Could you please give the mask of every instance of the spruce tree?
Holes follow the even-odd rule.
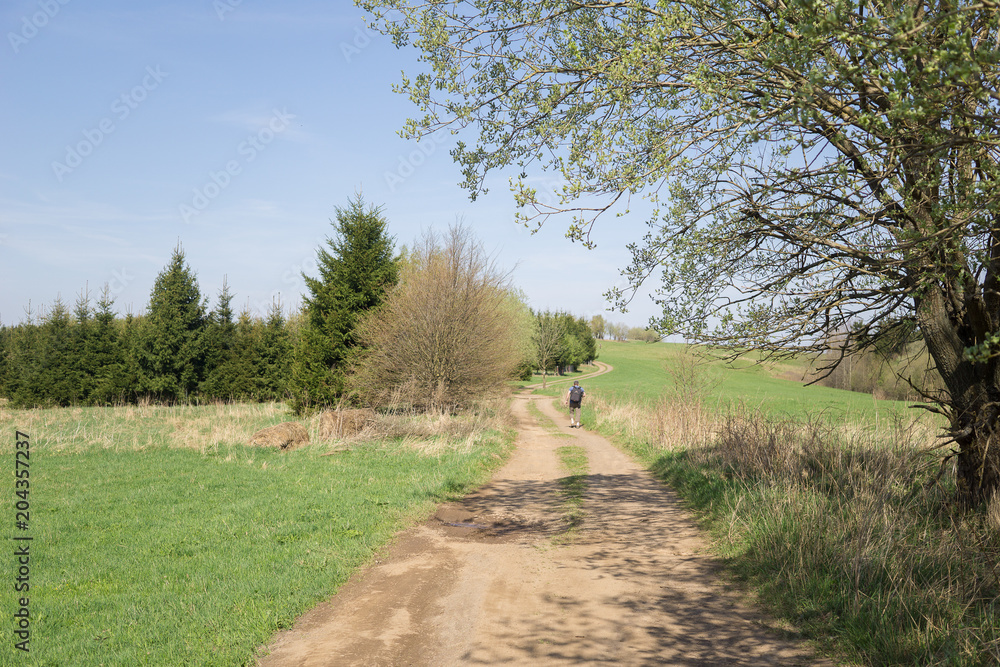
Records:
[[[114,301],[107,283],[103,287],[101,297],[93,314],[92,332],[88,339],[87,355],[94,369],[93,384],[89,402],[98,405],[111,405],[129,401],[134,397],[135,387],[129,381],[135,376],[127,372],[126,354],[119,325],[113,309]]]
[[[57,297],[50,310],[43,318],[38,334],[35,363],[29,372],[30,394],[34,396],[33,405],[68,406],[79,402],[81,398],[80,389],[73,356],[73,322],[69,311],[63,301]]]
[[[85,288],[78,296],[73,313],[73,321],[70,333],[67,364],[70,369],[70,379],[76,395],[75,401],[82,403],[89,403],[94,381],[98,368],[96,362],[90,355],[90,339],[94,331],[93,313],[89,288]]]
[[[36,385],[35,376],[38,372],[39,332],[36,313],[31,310],[30,302],[24,319],[12,329],[10,335],[4,384],[6,397],[17,407],[31,407],[42,404],[35,392]]]
[[[354,332],[359,315],[377,306],[387,288],[398,280],[398,265],[394,255],[394,239],[386,233],[387,221],[382,215],[380,207],[366,205],[359,194],[344,208],[336,208],[336,220],[331,222],[336,234],[326,242],[328,249],[319,248],[317,254],[320,275],[316,277],[304,276],[309,293],[305,298],[306,323],[296,347],[289,387],[292,410],[298,414],[313,408],[336,403],[343,397],[345,389],[345,370],[358,343]]]
[[[141,369],[144,392],[154,398],[168,402],[189,400],[203,378],[205,354],[203,336],[206,320],[206,304],[202,299],[195,274],[186,263],[182,248],[178,245],[174,250],[170,262],[157,277],[151,292],[147,314],[143,318],[137,349],[138,362]]]
[[[234,348],[227,369],[226,377],[233,386],[233,397],[239,400],[259,400],[258,383],[263,372],[261,356],[262,352],[260,331],[261,327],[259,320],[253,317],[250,309],[247,305],[240,314],[236,324]]]
[[[258,400],[281,400],[285,395],[289,373],[288,371],[292,350],[285,318],[278,303],[272,303],[267,319],[261,323],[259,352],[257,356],[260,362],[260,371],[257,376]]]
[[[209,397],[227,400],[236,400],[241,390],[237,379],[233,377],[232,372],[236,364],[234,348],[236,337],[236,325],[233,321],[233,314],[231,306],[233,296],[229,289],[228,282],[224,277],[223,285],[218,297],[218,304],[208,317],[204,333],[205,363],[205,379],[201,386],[203,394]]]

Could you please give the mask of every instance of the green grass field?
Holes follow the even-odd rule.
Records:
[[[13,549],[8,549],[4,641],[0,653],[1,665],[246,665],[256,648],[320,600],[329,596],[401,528],[429,514],[436,503],[458,496],[485,480],[510,451],[511,433],[487,432],[477,439],[409,438],[365,443],[331,454],[323,443],[286,453],[245,447],[241,444],[252,431],[285,418],[280,406],[214,406],[177,408],[102,408],[0,412],[5,458],[13,471],[14,429],[31,435],[29,530],[20,535],[31,535],[30,588],[31,632],[30,655],[13,650]],[[13,501],[8,504],[8,537],[13,536]],[[13,500],[13,479],[6,492]]]
[[[703,354],[683,344],[601,341],[598,359],[614,366],[616,372],[591,379],[586,384],[588,392],[601,393],[606,396],[651,403],[664,394],[680,389],[682,393],[697,394],[708,408],[724,413],[737,405],[781,417],[801,418],[811,415],[823,415],[832,420],[874,424],[878,419],[910,418],[918,412],[908,409],[909,403],[897,401],[879,401],[868,395],[815,385],[806,386],[802,380],[810,369],[807,360],[763,364],[748,358],[729,363],[721,359],[721,355]]]

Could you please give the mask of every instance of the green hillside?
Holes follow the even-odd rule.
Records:
[[[871,395],[812,385],[791,378],[803,378],[810,368],[806,360],[763,364],[747,358],[728,364],[719,354],[681,344],[601,341],[598,360],[613,365],[616,372],[587,380],[587,390],[592,394],[599,392],[610,398],[635,398],[641,401],[654,401],[662,394],[680,389],[702,393],[705,405],[725,412],[739,405],[775,416],[800,418],[822,414],[830,418],[855,423],[872,423],[877,420],[902,417],[911,418],[925,412],[910,409],[911,402],[875,400]]]

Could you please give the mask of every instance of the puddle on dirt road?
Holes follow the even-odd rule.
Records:
[[[558,526],[549,525],[550,522],[529,519],[520,515],[509,513],[498,514],[490,511],[471,511],[466,507],[445,506],[440,508],[433,518],[439,529],[452,537],[478,541],[507,541],[544,538],[549,537],[558,531]]]

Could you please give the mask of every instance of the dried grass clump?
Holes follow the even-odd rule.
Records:
[[[339,409],[325,411],[319,415],[319,438],[324,439],[340,439],[353,436],[374,425],[376,421],[376,412],[369,408],[337,408]]]
[[[276,448],[286,451],[290,451],[309,443],[309,435],[307,429],[297,422],[285,422],[258,431],[252,435],[247,444],[256,447],[269,447]]]
[[[267,423],[285,414],[281,404],[273,403],[254,404],[236,403],[218,403],[208,406],[164,406],[126,407],[139,419],[159,420],[169,427],[167,434],[167,444],[172,447],[196,449],[203,453],[216,449],[221,445],[230,445],[245,442],[247,433],[259,430],[262,422]]]

